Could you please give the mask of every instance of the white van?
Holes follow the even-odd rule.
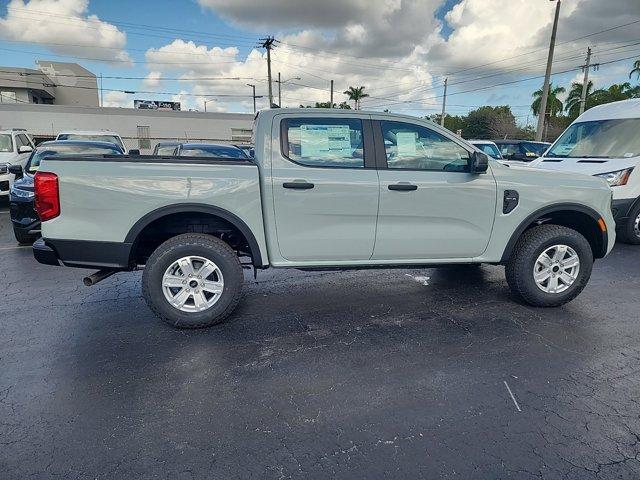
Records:
[[[619,238],[623,242],[640,245],[640,99],[633,99],[598,106],[588,110],[574,121],[547,151],[543,156],[531,162],[530,167],[584,173],[606,179],[613,191],[613,211]]]

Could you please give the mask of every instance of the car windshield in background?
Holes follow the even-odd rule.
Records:
[[[525,153],[533,153],[537,156],[541,156],[545,152],[549,145],[542,143],[534,143],[524,142],[521,144]]]
[[[12,152],[13,150],[13,145],[11,135],[7,134],[4,134],[0,135],[0,152]]]
[[[640,155],[640,119],[616,119],[612,120],[603,120],[575,123],[569,127],[546,154],[545,157],[578,158],[628,158]]]
[[[502,158],[498,149],[495,145],[489,144],[475,144],[475,146],[481,150],[484,153],[494,158],[498,159]]]
[[[93,135],[75,134],[72,133],[68,134],[59,134],[57,140],[73,140],[94,141],[98,141],[111,143],[116,145],[124,149],[124,147],[118,137],[113,135]]]
[[[168,146],[159,146],[157,149],[156,155],[163,156],[169,155],[173,155],[177,146],[178,145],[170,145]]]
[[[238,159],[248,159],[247,155],[240,149],[235,147],[213,146],[188,146],[182,148],[180,151],[180,156],[201,157],[237,158]]]
[[[78,144],[72,145],[61,145],[39,146],[32,155],[27,166],[27,171],[30,173],[36,173],[43,158],[59,155],[71,155],[75,154],[92,155],[122,155],[122,151],[115,146],[113,148],[104,146],[82,145]]]

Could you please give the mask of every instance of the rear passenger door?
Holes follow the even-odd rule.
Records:
[[[285,114],[276,116],[273,124],[272,138],[280,140],[278,147],[273,147],[271,163],[272,183],[278,248],[283,258],[293,262],[310,262],[314,263],[367,260],[372,256],[375,236],[379,188],[375,162],[371,124],[368,116],[355,112],[348,114],[329,114],[305,115]]]
[[[373,121],[380,180],[380,203],[374,254],[374,260],[425,260],[470,258],[482,254],[488,245],[494,221],[496,202],[496,184],[490,169],[485,173],[480,174],[470,173],[468,163],[470,151],[452,136],[427,126],[403,121],[385,121]]]

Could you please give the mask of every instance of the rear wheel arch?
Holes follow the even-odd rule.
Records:
[[[511,256],[518,241],[526,231],[538,225],[545,224],[552,224],[564,226],[577,231],[585,237],[591,246],[594,258],[601,258],[605,256],[608,248],[608,231],[602,231],[598,222],[602,217],[595,210],[584,205],[567,203],[548,206],[534,212],[521,222],[511,236],[504,250],[500,263],[505,264]]]
[[[135,263],[137,258],[140,254],[141,240],[149,229],[162,222],[177,218],[183,215],[187,217],[199,216],[211,220],[219,220],[221,225],[227,225],[236,230],[246,242],[254,267],[263,267],[264,265],[260,248],[255,236],[247,224],[235,214],[219,207],[210,205],[191,203],[181,203],[159,208],[148,213],[139,219],[131,228],[127,234],[124,242],[131,245],[130,262]],[[208,232],[195,232],[183,231],[182,233],[210,233]],[[159,239],[158,245],[169,238]]]

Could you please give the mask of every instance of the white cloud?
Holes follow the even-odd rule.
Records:
[[[112,107],[133,108],[133,100],[130,95],[120,91],[109,91],[103,93],[103,107]]]
[[[126,35],[115,26],[101,20],[95,15],[88,15],[88,0],[11,0],[7,6],[7,15],[0,19],[0,37],[8,40],[48,45],[53,52],[65,55],[75,55],[81,57],[89,57],[109,62],[116,62],[120,65],[128,65],[131,60],[124,48],[126,43]]]
[[[160,86],[162,82],[161,81],[162,74],[158,71],[151,71],[146,77],[143,81],[143,86],[146,88],[155,88]]]

